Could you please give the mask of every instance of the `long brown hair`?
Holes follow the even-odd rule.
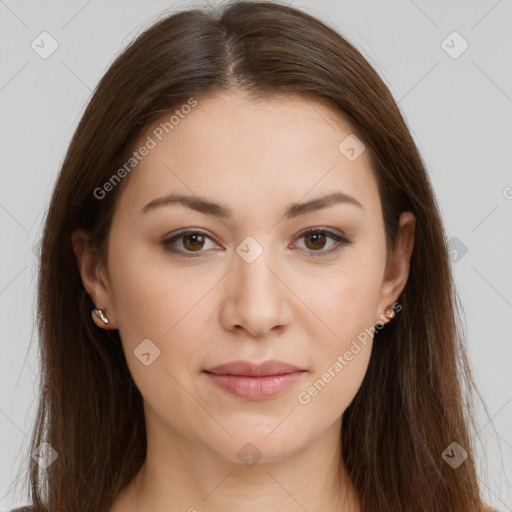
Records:
[[[110,224],[121,186],[115,188],[99,200],[94,194],[125,161],[146,126],[193,98],[237,88],[257,99],[284,92],[328,103],[332,109],[345,114],[370,153],[380,193],[388,250],[394,248],[400,212],[413,211],[417,221],[409,279],[399,299],[403,311],[376,335],[367,374],[342,420],[342,454],[365,512],[480,512],[485,510],[477,480],[471,435],[474,425],[470,399],[474,386],[458,321],[457,299],[450,267],[445,233],[426,169],[403,118],[389,90],[358,50],[328,25],[302,11],[279,3],[238,1],[216,9],[194,9],[166,15],[137,37],[115,60],[97,86],[72,139],[53,192],[42,237],[38,291],[38,318],[41,371],[39,406],[31,444],[32,450],[46,441],[59,456],[46,470],[31,459],[28,476],[32,503],[47,512],[106,512],[121,489],[136,475],[146,456],[146,436],[141,395],[128,370],[118,332],[97,329],[90,317],[93,304],[83,286],[70,241],[72,231],[80,227],[91,233],[90,243],[106,261]],[[454,440],[468,452],[468,458],[455,470],[443,460],[442,453]]]

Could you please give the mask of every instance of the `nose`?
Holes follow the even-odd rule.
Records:
[[[230,273],[225,290],[225,296],[222,307],[221,320],[225,328],[229,330],[246,330],[252,337],[260,338],[272,333],[278,333],[286,329],[293,319],[289,301],[291,293],[285,284],[285,280],[278,270],[274,259],[267,256],[268,252],[265,250],[255,261],[249,263],[239,256],[235,255],[234,267]]]

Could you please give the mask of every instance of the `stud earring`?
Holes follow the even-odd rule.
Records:
[[[108,324],[109,322],[109,321],[106,317],[102,309],[99,309],[93,308],[92,311],[104,324]]]
[[[385,316],[391,319],[395,317],[395,312],[392,306],[387,306],[385,310]]]
[[[384,313],[380,315],[380,317],[384,316],[390,320],[395,317],[395,312],[392,306],[387,306],[384,311]],[[384,322],[381,320],[377,321],[375,325],[380,327],[379,328],[385,327],[383,326],[388,322]]]

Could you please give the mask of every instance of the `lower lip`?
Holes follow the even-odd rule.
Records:
[[[302,377],[305,371],[296,372],[278,375],[256,376],[244,376],[224,374],[216,374],[205,372],[212,381],[222,389],[234,395],[242,398],[255,400],[273,397],[295,385]]]

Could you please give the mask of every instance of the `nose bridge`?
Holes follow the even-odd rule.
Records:
[[[265,246],[251,237],[247,237],[236,249],[234,265],[231,275],[230,295],[227,306],[228,313],[228,322],[233,326],[238,325],[245,328],[253,334],[258,335],[264,334],[276,326],[285,324],[289,321],[288,310],[286,306],[286,289],[275,274],[278,274],[277,259],[269,246]]]
[[[272,249],[268,245],[264,247],[252,237],[249,237],[238,246],[236,251],[238,259],[235,263],[234,273],[234,277],[239,284],[236,288],[239,299],[256,303],[260,302],[265,303],[275,302],[276,296],[281,293],[278,281],[273,273],[268,269],[274,267],[275,259],[272,254]]]

